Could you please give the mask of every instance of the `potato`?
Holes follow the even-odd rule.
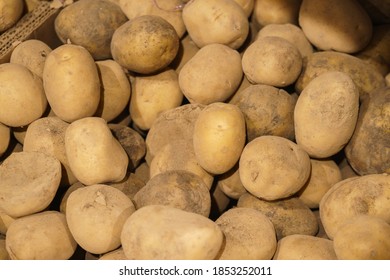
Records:
[[[70,231],[77,242],[82,248],[91,253],[96,254],[103,254],[118,248],[121,244],[120,237],[123,226],[127,219],[132,215],[135,210],[133,203],[124,193],[117,189],[103,184],[93,184],[73,191],[68,197],[66,207],[66,218]]]
[[[284,87],[293,84],[300,74],[302,67],[302,57],[297,47],[285,39],[273,36],[268,36],[266,37],[260,37],[249,45],[244,52],[242,59],[242,67],[245,75],[251,83],[258,84],[264,84],[279,87]]]
[[[213,220],[214,221],[223,213],[229,209],[232,205],[232,200],[218,187],[220,186],[215,186],[215,189],[214,186],[211,190],[210,189],[212,198],[211,201],[212,203],[211,208],[211,212],[209,218]]]
[[[18,20],[22,17],[24,8],[24,1],[22,0],[2,0],[0,3],[0,19],[1,17],[0,26],[0,33],[3,33],[17,23]]]
[[[12,260],[66,260],[70,258],[76,250],[77,244],[69,230],[66,220],[65,215],[56,211],[44,211],[42,212],[22,217],[14,221],[10,226],[7,232],[6,239],[6,248]]]
[[[99,105],[95,114],[95,116],[100,117],[104,119],[108,122],[113,120],[120,115],[121,112],[128,106],[131,94],[131,88],[129,80],[121,66],[113,60],[109,60],[97,61],[96,64],[100,78],[101,82],[101,86],[102,90]]]
[[[0,234],[6,235],[6,233],[10,225],[15,219],[8,215],[0,209]]]
[[[16,218],[39,212],[45,209],[50,205],[58,189],[61,178],[61,164],[59,160],[44,153],[38,152],[22,152],[13,153],[4,160],[0,166],[0,212],[4,212],[11,217]]]
[[[31,39],[24,41],[17,45],[11,53],[10,62],[22,65],[28,68],[32,72],[41,78],[43,73],[44,64],[47,56],[52,50],[46,43],[40,40],[34,39]]]
[[[132,173],[128,172],[123,180],[119,182],[115,183],[106,183],[106,184],[119,190],[123,192],[126,196],[130,198],[134,205],[135,203],[134,198],[135,194],[139,191],[144,187],[146,183],[134,173]]]
[[[307,235],[297,234],[293,234],[295,235],[290,235],[283,238],[278,241],[277,248],[273,260],[337,260],[337,257],[333,247],[333,241],[323,238]]]
[[[345,179],[335,184],[324,196],[321,200],[319,207],[321,220],[325,230],[329,238],[333,239],[339,228],[350,219],[359,215],[369,215],[381,218],[390,223],[390,214],[388,202],[390,198],[390,176],[386,174],[371,174],[369,175],[359,176]]]
[[[123,24],[118,28],[114,32],[111,43],[111,52],[113,57],[120,65],[129,70],[137,73],[146,74],[150,74],[162,69],[169,65],[173,60],[177,54],[179,47],[179,38],[173,26],[164,19],[158,16],[150,15],[143,15],[135,18]]]
[[[180,106],[183,100],[183,94],[179,86],[178,75],[173,69],[168,69],[156,74],[144,76],[137,76],[132,84],[133,88],[132,95],[129,107],[131,117],[134,123],[142,130],[149,130],[157,116],[162,112]]]
[[[277,244],[276,236],[274,226],[268,217],[262,213],[254,209],[241,207],[238,207],[225,211],[215,222],[221,229],[225,237],[224,245],[218,257],[219,260],[270,260],[275,252]]]
[[[175,69],[177,73],[179,73],[184,65],[199,51],[199,49],[188,34],[188,32],[180,41],[178,53],[173,61],[170,65],[173,69]]]
[[[0,123],[0,158],[7,150],[10,143],[11,135],[11,129],[7,126]]]
[[[346,73],[335,71],[331,71],[322,74],[311,81],[304,89],[299,96],[294,111],[294,116],[295,136],[297,144],[307,152],[312,158],[326,158],[334,155],[343,149],[352,136],[357,122],[359,107],[359,91],[352,79]]]
[[[360,108],[356,127],[352,136],[345,148],[345,155],[349,163],[356,172],[360,175],[364,175],[378,173],[390,173],[390,148],[389,144],[390,134],[389,126],[390,114],[390,87],[383,87],[372,92],[369,97],[362,101]]]
[[[211,220],[201,215],[168,206],[158,205],[149,205],[135,211],[126,221],[123,227],[121,235],[121,244],[127,259],[144,260],[210,260],[215,258],[221,248],[223,240],[223,234],[220,228]]]
[[[45,112],[47,105],[47,101],[41,79],[36,75],[34,74],[25,66],[13,63],[4,63],[0,65],[0,82],[1,86],[0,93],[0,122],[11,127],[17,127],[24,126],[41,117]]]
[[[311,166],[310,159],[307,153],[299,146],[290,140],[279,136],[261,136],[246,144],[243,150],[239,162],[239,173],[241,181],[247,191],[259,198],[266,200],[276,200],[289,197],[298,192],[304,185],[310,176]]]
[[[259,136],[268,135],[280,136],[292,140],[295,138],[294,129],[294,109],[296,101],[296,98],[285,91],[272,86],[259,84],[255,85],[251,85],[235,95],[234,100],[229,103],[237,105],[244,114],[246,125],[247,137],[248,143]]]
[[[325,194],[333,185],[342,180],[341,172],[335,161],[328,159],[320,160],[310,159],[311,165],[311,173],[309,178],[305,185],[298,191],[297,195],[309,208],[313,209],[317,209],[322,198]]]
[[[207,217],[209,216],[211,207],[211,199],[209,189],[198,175],[184,170],[173,170],[161,173],[152,177],[143,188],[136,193],[134,197],[135,207],[139,209],[148,205],[163,205],[170,206]]]
[[[245,193],[237,200],[237,207],[252,208],[259,211],[267,216],[273,224],[276,232],[277,239],[279,240],[286,236],[295,234],[299,234],[315,236],[318,231],[318,223],[314,214],[300,199],[295,197],[273,201],[266,201],[258,198],[249,193]]]
[[[217,187],[219,187],[222,192],[227,196],[230,198],[237,200],[239,197],[247,192],[241,181],[239,174],[239,167],[238,162],[233,168],[226,172],[216,177]]]
[[[71,193],[76,190],[80,188],[85,187],[85,185],[80,182],[76,182],[68,187],[64,193],[61,198],[61,200],[60,204],[59,209],[61,213],[66,214],[66,209],[67,201]]]
[[[10,260],[10,257],[7,251],[6,250],[5,239],[0,238],[0,260]]]
[[[241,57],[238,52],[222,44],[210,44],[200,49],[182,68],[179,74],[179,85],[185,97],[192,103],[198,103],[207,105],[214,102],[222,102],[227,100],[237,89],[240,84],[243,74],[241,66]]]
[[[326,72],[337,71],[345,73],[349,75],[358,88],[360,97],[361,100],[372,91],[385,85],[384,77],[376,68],[363,61],[363,60],[351,55],[334,51],[318,51],[307,57],[304,61],[302,71],[295,84],[296,93],[300,94],[305,87],[316,77]]]
[[[372,23],[370,18],[366,12],[356,0],[336,1],[338,0],[323,0],[317,1],[303,0],[299,12],[299,24],[310,42],[320,50],[332,50],[347,53],[355,53],[367,46],[372,36]]]
[[[244,116],[238,107],[232,104],[217,102],[209,105],[204,108],[195,122],[193,138],[194,151],[196,159],[205,170],[212,174],[221,174],[226,172],[232,168],[238,161],[245,144],[246,139],[245,122]]]
[[[342,260],[390,260],[390,226],[387,222],[380,218],[368,215],[359,215],[352,218],[345,222],[337,231],[334,237],[334,249],[338,258]]]
[[[246,14],[239,4],[234,1],[228,0],[216,0],[212,1],[202,0],[194,0],[187,3],[184,8],[182,14],[183,20],[188,33],[197,46],[201,48],[209,44],[223,44],[233,49],[237,49],[243,45],[249,33],[249,22]]]
[[[252,13],[254,8],[255,0],[233,0],[238,4],[239,4],[244,11],[248,18],[249,17],[250,17]]]
[[[85,185],[89,185],[110,182],[119,182],[125,177],[127,170],[129,160],[127,155],[120,143],[114,137],[104,119],[96,117],[88,117],[73,122],[68,127],[65,134],[65,148],[70,167],[73,173],[78,180]]]
[[[99,260],[126,260],[126,257],[122,248],[120,248],[115,250],[104,254],[99,257]]]
[[[302,0],[256,0],[254,7],[253,17],[256,22],[262,26],[265,26],[269,24],[282,24],[289,23],[297,25],[298,21],[299,10]]]
[[[291,43],[296,46],[302,57],[303,58],[313,53],[313,48],[311,44],[306,37],[301,28],[295,25],[290,23],[286,23],[282,24],[273,23],[267,25],[260,29],[257,34],[256,38],[260,38],[268,36],[274,36],[279,37],[285,39]]]
[[[128,20],[126,16],[118,5],[105,0],[80,0],[63,8],[57,16],[54,22],[55,31],[60,40],[65,43],[69,40],[74,44],[84,47],[90,52],[94,59],[99,60],[111,58],[111,40],[115,30]]]
[[[61,182],[61,186],[68,186],[75,183],[77,180],[70,167],[65,148],[65,132],[69,125],[69,124],[57,117],[43,117],[33,122],[28,126],[24,140],[23,151],[31,152],[35,151],[45,153],[59,160],[62,166],[61,172],[62,176]]]
[[[46,95],[51,108],[56,116],[67,122],[71,122],[86,117],[90,117],[94,115],[100,101],[100,82],[96,64],[90,53],[84,47],[68,44],[57,47],[47,56],[44,67],[43,74],[43,83]]]
[[[122,10],[131,21],[138,16],[151,15],[160,16],[173,26],[175,30],[180,38],[186,33],[186,29],[183,21],[181,9],[182,11],[183,0],[163,0],[165,1],[157,0],[145,0],[141,2],[136,0],[118,0],[120,6]]]

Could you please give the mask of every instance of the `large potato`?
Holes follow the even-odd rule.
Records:
[[[262,26],[265,26],[269,24],[282,24],[289,23],[297,25],[298,21],[299,10],[302,0],[256,0],[254,8],[253,16],[256,22]]]
[[[294,109],[294,116],[295,136],[297,144],[305,150],[311,157],[318,158],[326,158],[334,155],[343,149],[352,136],[357,122],[359,107],[359,91],[352,79],[346,73],[335,71],[331,71],[318,76],[309,83],[300,94]]]

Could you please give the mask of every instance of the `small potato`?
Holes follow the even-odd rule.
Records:
[[[221,174],[226,172],[232,168],[238,161],[245,144],[246,139],[245,122],[244,116],[239,108],[232,104],[216,102],[209,105],[204,108],[195,122],[193,138],[194,151],[195,156],[201,167],[212,174]]]
[[[270,260],[275,252],[277,244],[276,236],[274,226],[268,217],[259,211],[250,208],[238,207],[225,211],[215,222],[221,229],[225,237],[224,245],[218,257],[219,260]]]
[[[42,212],[22,217],[14,221],[10,226],[7,232],[6,239],[6,248],[12,260],[67,260],[73,255],[77,248],[77,244],[71,233],[67,224],[65,215],[56,211],[44,211]]]
[[[150,74],[162,69],[169,65],[174,59],[177,54],[179,47],[179,38],[173,26],[164,19],[158,16],[150,15],[138,16],[132,20],[128,21],[115,30],[111,43],[111,52],[113,57],[120,65],[129,70],[137,73],[146,74]]]
[[[55,115],[67,122],[71,122],[86,117],[90,117],[94,115],[100,101],[100,82],[97,67],[92,56],[84,47],[68,44],[59,46],[49,53],[46,59],[43,72],[43,83],[46,95],[51,108]]]
[[[204,0],[194,0],[187,3],[184,8],[182,14],[183,20],[188,33],[197,46],[201,48],[209,44],[223,44],[233,49],[237,49],[242,46],[248,35],[249,31],[249,22],[246,14],[239,4],[231,0],[216,0],[212,1]]]
[[[269,24],[282,24],[289,23],[297,25],[298,21],[299,10],[302,0],[256,0],[254,8],[253,16],[256,22],[262,26],[265,26]]]
[[[241,181],[239,174],[239,168],[238,162],[233,168],[228,171],[224,173],[219,175],[216,179],[217,185],[224,194],[230,198],[237,200],[239,197],[247,192]]]
[[[141,129],[146,131],[150,129],[154,121],[161,112],[180,106],[183,100],[183,94],[179,86],[178,76],[174,69],[167,69],[157,74],[144,76],[137,76],[132,84],[133,88],[132,95],[129,107],[131,117],[134,123]]]
[[[310,82],[300,94],[294,109],[294,116],[295,136],[297,144],[307,152],[312,158],[327,158],[334,155],[343,149],[352,136],[357,122],[359,107],[359,91],[352,79],[346,73],[335,71],[330,71],[318,76]]]
[[[132,215],[135,210],[133,203],[124,193],[117,189],[106,185],[96,184],[77,189],[70,194],[67,200],[66,211],[66,220],[69,226],[70,231],[79,245],[88,252],[95,254],[103,254],[118,248],[121,244],[120,239],[121,230],[128,217]]]
[[[243,150],[239,162],[239,173],[241,181],[246,189],[255,196],[266,200],[275,200],[290,197],[301,189],[309,178],[311,167],[310,159],[307,153],[295,143],[285,138],[277,136],[261,136],[246,144]]]
[[[207,105],[214,102],[222,102],[228,99],[237,89],[242,79],[243,73],[241,66],[241,56],[237,51],[221,44],[210,44],[200,49],[182,68],[179,74],[179,84],[182,91],[186,98],[192,103],[198,103]]]
[[[337,231],[334,237],[334,249],[339,260],[390,260],[390,226],[387,222],[380,218],[368,215],[359,215],[345,222]]]
[[[0,123],[0,158],[7,150],[10,142],[11,136],[11,129],[7,126]]]
[[[24,8],[24,1],[22,0],[3,0],[1,1],[0,2],[0,19],[1,17],[0,26],[0,33],[3,33],[17,23],[18,20],[22,17]]]
[[[47,56],[52,50],[46,43],[40,40],[34,39],[31,39],[24,41],[17,45],[11,53],[10,62],[22,65],[26,67],[32,72],[41,78],[42,78],[44,65]]]
[[[126,221],[123,227],[121,235],[121,244],[127,259],[140,260],[210,260],[215,259],[222,246],[223,238],[223,234],[219,226],[211,220],[201,215],[168,206],[158,205],[149,205],[135,211]]]
[[[0,91],[0,122],[7,126],[14,127],[26,126],[33,121],[41,117],[47,108],[47,101],[42,81],[38,76],[34,74],[26,67],[22,65],[13,63],[4,63],[0,65],[0,82],[1,86]]]
[[[244,52],[242,59],[242,67],[245,75],[251,83],[258,84],[264,84],[277,87],[284,87],[293,84],[297,79],[300,74],[302,67],[302,57],[297,47],[287,40],[280,37],[270,36],[261,37],[250,44]]]
[[[285,237],[279,240],[275,254],[272,260],[337,260],[337,257],[333,247],[333,241],[323,238],[308,235],[294,234]]]

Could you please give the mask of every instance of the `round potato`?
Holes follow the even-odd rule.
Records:
[[[11,136],[11,129],[7,126],[0,123],[0,158],[7,150],[10,142]]]
[[[0,33],[2,33],[10,28],[17,23],[18,20],[22,17],[24,8],[24,1],[22,0],[4,0],[0,1],[0,19],[1,17],[0,25]]]
[[[246,139],[245,120],[243,115],[239,108],[232,104],[216,102],[209,105],[204,108],[195,122],[193,138],[194,151],[195,156],[201,167],[213,174],[221,174],[226,172],[232,168],[238,161],[245,144]]]
[[[255,2],[253,16],[256,22],[262,26],[265,26],[271,24],[282,24],[289,23],[297,25],[298,21],[299,10],[302,0],[256,0]]]

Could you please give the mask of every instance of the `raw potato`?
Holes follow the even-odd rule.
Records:
[[[17,23],[18,20],[22,17],[23,13],[24,5],[24,1],[22,0],[4,0],[0,1],[0,19],[1,17],[0,26],[0,33],[2,33],[6,31],[10,28]]]
[[[6,235],[6,233],[10,225],[15,219],[5,213],[1,210],[0,211],[0,234]]]
[[[265,26],[269,24],[282,24],[289,23],[297,25],[298,21],[299,10],[302,0],[256,0],[255,3],[253,16],[256,22],[262,26]]]
[[[99,260],[126,260],[126,257],[122,248],[120,248],[115,250],[104,254],[99,257]]]
[[[134,205],[135,203],[134,198],[135,194],[139,191],[144,187],[146,183],[134,173],[132,173],[128,172],[126,176],[122,181],[115,183],[108,183],[106,184],[117,189],[123,192],[126,196],[130,198]]]
[[[390,173],[390,147],[389,143],[390,135],[389,125],[390,115],[390,86],[375,90],[371,93],[369,97],[362,101],[359,111],[359,115],[356,127],[352,137],[344,149],[346,157],[349,163],[356,172],[361,175],[380,173]]]
[[[61,178],[61,164],[59,160],[46,154],[39,152],[19,152],[13,153],[4,160],[0,166],[0,212],[4,212],[11,217],[16,218],[39,212],[45,209],[50,205],[58,189]]]
[[[337,260],[337,257],[333,247],[333,241],[323,238],[307,235],[296,234],[287,236],[279,240],[275,254],[272,260]]]
[[[10,257],[7,251],[6,250],[5,239],[2,239],[0,236],[0,260],[10,260]]]
[[[67,260],[73,255],[77,248],[77,244],[69,230],[66,220],[65,215],[56,211],[45,211],[40,213],[34,214],[17,219],[11,224],[7,232],[6,239],[6,248],[11,259],[16,260]]]
[[[297,79],[301,72],[302,66],[302,57],[297,47],[284,38],[272,36],[268,36],[264,37],[260,37],[249,45],[244,52],[242,59],[242,68],[245,75],[252,84],[264,84],[277,87],[284,87],[293,84]]]
[[[101,88],[102,90],[100,99],[100,103],[95,114],[95,115],[104,119],[108,122],[112,121],[122,113],[124,109],[128,106],[131,94],[131,88],[129,80],[125,73],[123,69],[118,63],[113,60],[106,60],[102,61],[97,61],[96,63],[98,71],[101,81]]]
[[[36,75],[34,74],[25,66],[13,63],[4,63],[0,65],[0,82],[1,86],[0,93],[0,122],[11,127],[17,127],[24,126],[41,117],[45,111],[47,106],[47,101],[41,79]]]
[[[229,103],[237,105],[244,114],[246,125],[247,137],[248,143],[259,136],[268,135],[280,136],[293,141],[295,137],[294,128],[294,109],[296,101],[295,97],[284,90],[272,86],[259,84],[257,85],[250,85],[245,89],[235,95],[234,100]]]
[[[63,195],[61,199],[60,206],[59,205],[60,211],[61,213],[66,214],[66,207],[68,198],[72,192],[80,188],[85,187],[85,185],[80,182],[77,182],[69,186]]]
[[[339,260],[390,260],[390,226],[387,222],[380,218],[368,215],[360,215],[351,219],[338,229],[334,237],[334,249]]]
[[[7,150],[10,142],[11,136],[11,129],[7,126],[0,123],[0,158]]]
[[[152,15],[145,15],[137,17],[132,20],[128,21],[115,30],[111,43],[111,50],[113,58],[122,66],[127,69],[134,72],[144,74],[150,74],[162,69],[169,65],[173,60],[177,54],[179,47],[179,38],[173,26],[161,17]]]
[[[275,228],[277,239],[279,240],[286,236],[295,234],[299,234],[315,236],[318,231],[318,223],[315,215],[300,199],[295,197],[273,201],[267,201],[257,198],[249,193],[245,193],[239,198],[237,203],[237,207],[252,208],[259,211],[267,216],[273,224]]]
[[[320,203],[320,217],[327,235],[332,240],[340,227],[352,218],[359,215],[370,215],[384,219],[388,224],[390,221],[390,208],[388,202],[390,198],[390,176],[386,174],[372,174],[368,175],[360,176],[345,179],[337,183],[325,194]]]
[[[313,209],[317,209],[322,198],[331,187],[338,182],[342,180],[341,172],[338,166],[335,161],[328,159],[323,160],[319,160],[311,159],[311,173],[309,178],[305,185],[300,189],[297,195],[309,208]]]
[[[85,48],[76,45],[66,44],[58,47],[48,54],[45,62],[43,74],[43,83],[46,95],[51,108],[55,115],[67,122],[71,122],[86,117],[90,117],[94,115],[100,101],[100,82],[97,67],[92,56]]]
[[[121,244],[120,237],[123,225],[126,221],[134,212],[135,208],[132,202],[124,193],[117,189],[106,185],[96,184],[77,189],[70,194],[67,200],[66,211],[66,218],[70,231],[77,242],[82,248],[91,253],[96,254],[103,254],[118,248]]]
[[[158,115],[164,111],[180,106],[183,100],[183,94],[179,86],[178,75],[174,69],[168,69],[154,75],[142,76],[137,76],[132,84],[133,88],[132,95],[129,108],[131,117],[136,126],[143,130],[149,130]]]
[[[123,227],[121,235],[121,244],[127,259],[144,260],[211,260],[216,257],[221,248],[223,240],[223,233],[217,224],[211,220],[201,215],[189,212],[168,206],[158,205],[149,205],[137,210],[127,220]]]
[[[135,194],[134,199],[136,208],[139,209],[148,205],[164,205],[173,207],[204,216],[209,217],[211,206],[211,199],[209,189],[200,177],[190,172],[182,170],[173,170],[164,172],[152,177],[142,189]]]
[[[248,208],[238,207],[225,211],[215,222],[221,229],[225,237],[224,245],[218,257],[219,260],[270,260],[275,252],[277,244],[276,236],[274,226],[268,217],[262,213],[254,209]]]
[[[55,31],[61,41],[65,44],[69,39],[72,44],[74,44],[82,46],[88,50],[95,60],[99,60],[111,58],[111,49],[110,47],[111,41],[114,31],[128,20],[126,16],[118,5],[105,0],[80,0],[63,8],[57,16],[54,22]]]
[[[194,151],[196,159],[205,170],[212,174],[221,174],[226,172],[232,168],[238,161],[245,144],[246,139],[245,120],[244,116],[238,107],[232,104],[216,102],[209,105],[204,108],[195,122],[193,138]]]
[[[238,162],[233,168],[217,177],[217,185],[224,194],[230,198],[237,200],[239,197],[247,192],[241,181],[239,174],[239,168]]]
[[[312,80],[304,89],[299,96],[295,107],[294,114],[295,136],[297,144],[307,152],[312,158],[326,158],[334,155],[343,149],[352,136],[357,122],[359,107],[359,91],[352,79],[346,73],[335,71],[331,71],[322,74]]]
[[[179,49],[177,55],[173,61],[170,65],[173,69],[175,69],[177,73],[181,73],[180,72],[182,68],[199,50],[199,49],[188,34],[186,34],[180,41]]]
[[[248,18],[252,13],[254,8],[255,0],[233,0],[238,4],[239,4],[244,11]]]
[[[299,24],[309,40],[316,47],[321,50],[332,50],[347,53],[355,53],[367,46],[372,36],[372,23],[370,18],[366,11],[361,6],[357,0],[346,0],[342,1],[334,0],[321,0],[317,1],[303,0],[299,12]]]
[[[201,48],[207,45],[216,43],[225,45],[233,49],[237,49],[243,45],[249,33],[249,22],[246,14],[239,4],[231,0],[216,0],[212,1],[204,0],[194,0],[187,3],[184,7],[182,17],[188,33],[197,46]]]
[[[44,64],[47,56],[52,50],[45,42],[38,40],[34,39],[30,39],[20,43],[15,48],[11,53],[10,62],[23,65],[29,69],[32,72],[41,78],[43,73]]]
[[[179,74],[179,84],[182,91],[186,98],[192,103],[198,103],[207,105],[216,102],[222,102],[228,99],[234,93],[241,83],[243,72],[241,66],[241,56],[238,52],[222,44],[210,44],[200,49],[182,68]]]
[[[243,150],[239,162],[239,173],[242,183],[247,190],[249,192],[255,196],[267,200],[276,200],[289,197],[298,192],[304,185],[310,176],[311,166],[310,159],[307,153],[300,147],[292,141],[282,137],[276,136],[260,136],[247,144]]]
[[[120,182],[125,176],[127,171],[129,159],[121,144],[113,136],[110,129],[104,119],[96,117],[89,117],[75,121],[68,126],[65,135],[65,145],[66,153],[69,163],[71,169],[76,178],[82,183],[86,185],[90,185],[109,182]]]

